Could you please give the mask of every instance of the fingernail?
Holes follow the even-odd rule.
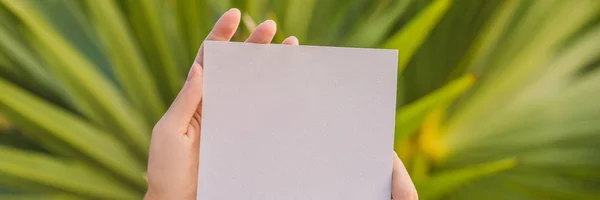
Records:
[[[264,21],[262,24],[270,23],[275,25],[276,27],[277,25],[277,23],[273,20],[269,20],[271,19]]]
[[[235,11],[233,10],[239,11],[239,9],[235,8],[231,8],[226,12]]]

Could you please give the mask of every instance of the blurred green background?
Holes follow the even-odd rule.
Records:
[[[241,41],[261,20],[272,19],[278,23],[277,43],[290,34],[297,36],[302,44],[399,49],[400,71],[395,148],[410,172],[422,199],[600,199],[600,51],[600,1],[594,0],[321,0],[0,0],[0,199],[141,199],[145,191],[145,173],[150,131],[179,90],[201,42],[221,13],[232,7],[240,8],[244,16],[236,40]]]

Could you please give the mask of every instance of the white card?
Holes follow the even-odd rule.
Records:
[[[197,200],[390,200],[393,150],[393,139],[395,116],[397,69],[397,50],[389,50],[329,47],[274,45],[206,41],[204,55],[204,84],[198,193]]]

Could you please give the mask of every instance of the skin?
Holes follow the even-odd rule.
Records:
[[[203,45],[202,45],[190,70],[185,84],[180,92],[168,110],[155,126],[153,130],[150,148],[148,171],[148,181],[149,187],[144,199],[149,200],[168,200],[173,199],[188,200],[195,200],[196,196],[199,161],[199,153],[202,101],[203,77]],[[395,154],[393,163],[392,199],[397,200],[413,200],[418,199],[416,190],[401,160]],[[220,18],[205,40],[229,41],[235,33],[240,22],[240,11],[236,9],[230,9]],[[276,31],[276,23],[270,19],[258,25],[245,42],[265,44],[271,43]],[[291,35],[281,43],[288,45],[299,45],[298,39]]]

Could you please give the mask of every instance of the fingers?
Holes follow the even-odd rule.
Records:
[[[228,41],[232,38],[236,31],[240,23],[241,13],[238,9],[233,8],[226,12],[225,12],[217,22],[205,40],[224,41]],[[203,66],[203,55],[204,45],[201,46],[196,57],[195,62]]]
[[[266,44],[271,43],[272,40],[275,35],[276,31],[276,23],[272,20],[266,20],[266,21],[258,25],[256,28],[250,35],[247,39],[246,42],[253,43]]]
[[[172,104],[169,109],[160,121],[161,126],[158,127],[168,127],[172,129],[179,129],[177,130],[167,130],[170,132],[174,132],[183,133],[187,132],[187,126],[194,115],[201,101],[202,93],[202,88],[203,72],[202,68],[198,63],[194,63],[191,68],[188,77],[184,86]]]
[[[291,45],[299,45],[299,41],[298,38],[295,37],[295,36],[291,36],[285,39],[284,40],[282,43],[282,44]]]
[[[393,200],[417,200],[418,198],[417,192],[415,187],[405,167],[401,161],[395,153],[394,155],[393,169],[392,182],[392,196]]]

